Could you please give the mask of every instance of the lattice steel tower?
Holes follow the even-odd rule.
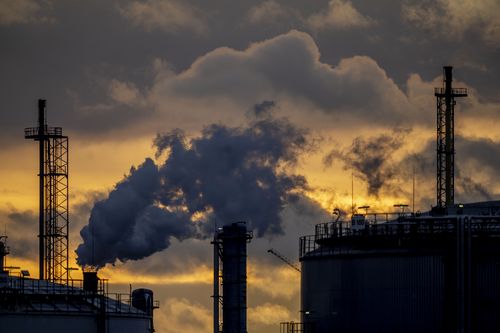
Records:
[[[39,142],[39,278],[64,284],[68,279],[68,210],[69,206],[68,197],[68,137],[62,135],[62,127],[48,127],[46,123],[46,100],[38,100],[38,127],[25,128],[25,138],[34,140]]]
[[[445,66],[443,69],[443,88],[435,88],[435,95],[437,99],[437,207],[442,208],[454,205],[454,157],[455,153],[454,144],[454,107],[456,103],[454,97],[467,97],[467,88],[452,88],[452,66]]]

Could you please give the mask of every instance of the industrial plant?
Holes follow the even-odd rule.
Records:
[[[467,89],[452,87],[452,66],[446,66],[443,71],[443,86],[435,89],[437,104],[437,150],[436,205],[431,211],[423,213],[405,211],[403,204],[401,212],[353,214],[349,222],[339,216],[333,221],[316,225],[314,234],[301,237],[299,255],[301,266],[301,323],[281,323],[281,333],[303,332],[308,333],[338,332],[343,333],[366,332],[494,332],[500,331],[500,216],[500,202],[488,202],[457,204],[454,199],[454,114],[455,98],[467,96]]]
[[[443,69],[443,86],[435,89],[437,111],[436,162],[436,205],[428,212],[407,211],[406,205],[399,205],[397,212],[369,212],[366,205],[364,214],[353,211],[348,220],[336,209],[333,221],[317,224],[312,235],[302,236],[299,241],[300,268],[274,249],[268,250],[301,274],[301,288],[300,322],[276,323],[281,333],[345,333],[378,332],[437,333],[500,332],[500,202],[456,203],[454,196],[455,159],[454,116],[455,99],[467,96],[467,89],[453,87],[452,66]],[[159,305],[150,289],[137,289],[124,293],[110,293],[107,280],[98,278],[97,266],[84,266],[82,280],[71,278],[72,269],[69,264],[68,141],[61,128],[46,126],[46,100],[38,100],[38,126],[25,129],[25,138],[39,142],[39,279],[31,278],[30,272],[21,269],[17,274],[10,273],[17,268],[6,266],[8,252],[7,235],[0,237],[0,332],[39,332],[110,333],[123,332],[154,333],[153,312]],[[213,333],[247,333],[247,245],[254,235],[245,222],[225,221],[225,225],[215,231],[213,242]]]
[[[69,207],[68,200],[68,137],[63,135],[61,127],[48,127],[46,120],[46,100],[38,100],[38,127],[25,128],[25,137],[39,142],[39,279],[30,278],[30,271],[22,270],[17,274],[9,274],[20,267],[5,266],[6,257],[9,253],[6,234],[0,238],[0,332],[49,332],[102,333],[125,332],[154,333],[153,310],[160,305],[153,297],[153,292],[148,289],[138,289],[125,293],[110,293],[107,280],[99,278],[95,267],[84,267],[82,280],[71,278],[70,272],[77,269],[69,267],[68,242]]]

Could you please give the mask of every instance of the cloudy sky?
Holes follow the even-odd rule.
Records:
[[[129,284],[153,288],[162,304],[156,315],[159,333],[210,331],[211,260],[209,239],[211,226],[246,219],[256,235],[249,247],[249,332],[276,332],[280,321],[299,320],[299,275],[266,252],[270,246],[297,261],[298,236],[312,233],[314,224],[325,221],[335,206],[348,211],[351,203],[351,175],[354,175],[354,198],[357,206],[368,204],[378,210],[390,210],[395,202],[411,203],[413,168],[416,176],[416,209],[427,210],[435,201],[435,99],[432,88],[441,86],[442,65],[454,65],[455,86],[469,88],[469,97],[458,100],[456,111],[456,200],[464,202],[499,199],[500,136],[495,129],[500,127],[500,5],[497,0],[378,1],[316,0],[229,1],[175,0],[118,1],[0,0],[0,145],[0,225],[7,230],[12,252],[8,262],[36,271],[37,227],[37,145],[23,138],[23,127],[35,126],[37,98],[48,99],[48,125],[61,126],[70,138],[71,253],[73,267],[85,259],[90,224],[99,231],[101,275],[112,279],[113,288],[127,290]]]

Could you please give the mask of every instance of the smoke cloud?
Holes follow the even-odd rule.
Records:
[[[389,179],[395,175],[396,171],[392,166],[391,158],[394,152],[398,150],[403,145],[405,136],[408,131],[399,129],[390,134],[383,134],[379,136],[365,139],[360,136],[354,139],[350,148],[343,150],[333,149],[324,159],[324,164],[328,166],[332,164],[335,159],[340,159],[344,164],[344,170],[352,169],[355,176],[367,182],[369,194],[378,196],[379,192]]]
[[[153,142],[157,149],[156,159],[164,158],[164,162],[156,163],[150,158],[136,168],[132,168],[129,175],[116,185],[107,198],[94,204],[88,224],[80,232],[83,242],[76,250],[79,265],[103,266],[118,260],[123,261],[140,259],[167,248],[171,237],[181,240],[206,237],[212,232],[214,221],[220,225],[242,220],[246,221],[259,237],[283,233],[280,214],[287,203],[297,200],[299,193],[307,187],[306,179],[299,175],[290,175],[285,171],[297,162],[298,154],[308,148],[307,133],[285,120],[269,116],[252,121],[247,127],[232,128],[221,125],[212,125],[205,128],[200,136],[188,140],[182,131],[178,129],[165,134],[159,134]]]

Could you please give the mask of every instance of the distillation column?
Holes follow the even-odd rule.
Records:
[[[240,222],[225,226],[217,232],[214,241],[214,256],[218,256],[214,260],[214,276],[217,280],[214,284],[214,307],[218,305],[218,298],[222,298],[222,333],[247,333],[247,318],[246,314],[247,310],[246,299],[246,261],[247,255],[246,251],[247,243],[252,239],[252,233],[247,230],[245,223]],[[214,330],[220,333],[218,319],[214,317]],[[222,277],[222,297],[219,296],[219,278]],[[218,274],[219,261],[222,262],[222,275]]]

